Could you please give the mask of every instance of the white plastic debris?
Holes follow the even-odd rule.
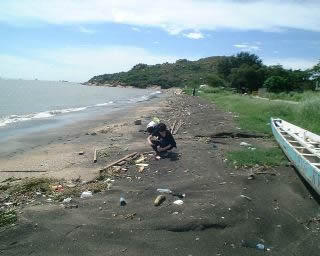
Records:
[[[184,202],[181,200],[177,200],[173,202],[174,204],[178,205],[182,205]]]
[[[67,197],[69,198],[65,198],[63,201],[63,203],[70,203],[72,199],[71,197]]]
[[[92,197],[93,196],[91,191],[86,191],[82,192],[82,193],[80,198],[85,198]]]
[[[251,144],[245,142],[241,142],[240,145],[241,146],[251,146]]]
[[[159,188],[158,190],[157,188],[157,192],[162,193],[166,193],[170,194],[173,192],[169,189],[163,189]]]

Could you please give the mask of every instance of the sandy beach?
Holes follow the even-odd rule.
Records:
[[[266,174],[256,175],[254,179],[248,179],[252,169],[236,169],[226,161],[226,151],[238,149],[243,141],[256,146],[268,147],[276,145],[270,138],[223,138],[211,139],[210,135],[222,132],[239,132],[234,121],[234,114],[224,112],[214,105],[198,97],[168,93],[167,97],[155,99],[125,110],[118,110],[110,114],[44,133],[34,134],[28,138],[14,141],[16,147],[21,145],[20,149],[12,152],[7,144],[7,150],[1,150],[0,164],[1,168],[1,181],[13,176],[17,178],[34,177],[52,177],[63,181],[82,180],[82,185],[99,177],[101,184],[112,178],[109,188],[97,190],[92,197],[83,199],[73,195],[72,201],[77,207],[69,208],[58,201],[39,196],[17,206],[18,218],[17,224],[0,229],[0,254],[7,255],[191,255],[261,255],[262,251],[241,246],[242,240],[263,244],[270,249],[267,255],[317,255],[320,249],[319,222],[315,220],[319,213],[319,199],[303,181],[290,165],[273,169]],[[166,158],[157,161],[153,154],[145,153],[143,163],[147,164],[142,171],[131,161],[116,169],[107,170],[100,176],[100,170],[110,163],[134,152],[144,153],[151,150],[146,141],[145,126],[155,115],[168,125],[181,124],[175,137],[178,147]],[[186,194],[181,198],[165,193],[166,200],[156,208],[153,202],[158,195],[157,188],[169,189],[179,194]],[[0,199],[2,204],[11,200],[2,192]],[[93,162],[94,149],[98,150],[97,164]],[[119,197],[125,197],[126,206],[120,206]],[[136,119],[141,119],[142,125],[133,124]],[[174,204],[175,200],[183,200],[183,205]],[[33,171],[29,172],[15,172],[11,171]]]

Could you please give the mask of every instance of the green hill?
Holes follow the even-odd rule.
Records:
[[[220,60],[227,57],[221,57],[211,57],[200,59],[196,61],[190,61],[183,59],[178,60],[174,63],[168,63],[152,65],[140,64],[135,65],[130,71],[111,74],[107,74],[95,76],[88,81],[88,83],[99,85],[105,84],[131,86],[142,88],[153,86],[161,86],[162,88],[179,87],[186,87],[184,86],[192,87],[207,83],[211,75],[217,73],[217,65]]]

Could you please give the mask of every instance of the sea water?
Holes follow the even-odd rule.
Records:
[[[75,83],[31,80],[18,80],[0,79],[0,141],[10,136],[24,133],[30,131],[38,131],[84,118],[89,116],[107,113],[107,112],[117,108],[122,108],[129,107],[139,102],[146,101],[161,94],[160,91],[136,89],[130,88],[117,88],[90,86]]]

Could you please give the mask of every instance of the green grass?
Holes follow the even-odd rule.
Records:
[[[285,156],[282,152],[280,148],[276,148],[262,149],[257,148],[256,150],[247,149],[243,150],[228,152],[227,155],[228,160],[235,165],[239,166],[240,167],[247,166],[249,167],[257,165],[261,165],[274,166],[284,165],[289,161],[287,161]]]
[[[11,211],[6,211],[0,212],[0,227],[1,227],[15,223],[17,220],[17,215],[15,211],[13,210],[9,210]]]
[[[239,127],[247,131],[261,132],[272,135],[270,124],[270,117],[280,118],[285,120],[310,131],[320,134],[320,120],[319,116],[320,112],[320,95],[315,93],[313,97],[307,99],[298,104],[291,104],[279,102],[267,101],[251,97],[233,93],[229,91],[220,91],[216,93],[211,93],[203,92],[199,95],[214,102],[224,110],[228,112],[236,113],[239,117],[236,121]]]
[[[305,98],[298,104],[294,104],[262,100],[252,97],[233,93],[229,91],[213,90],[209,90],[199,93],[200,96],[212,101],[222,108],[225,112],[233,112],[237,116],[235,120],[238,126],[244,130],[250,132],[264,133],[272,136],[272,133],[270,125],[270,117],[280,118],[317,134],[320,134],[320,97],[319,93],[314,93],[308,92],[304,94]],[[236,161],[239,166],[247,165],[248,166],[257,164],[262,165],[281,165],[285,157],[281,150],[276,148],[274,149],[258,149],[254,151],[249,150],[245,150],[230,152],[228,158],[231,162]]]
[[[317,96],[320,97],[320,92],[306,91],[304,92],[294,92],[284,93],[286,92],[278,93],[269,93],[267,92],[260,95],[262,97],[268,98],[272,100],[277,99],[283,100],[294,101],[298,102],[307,100],[311,97]]]

